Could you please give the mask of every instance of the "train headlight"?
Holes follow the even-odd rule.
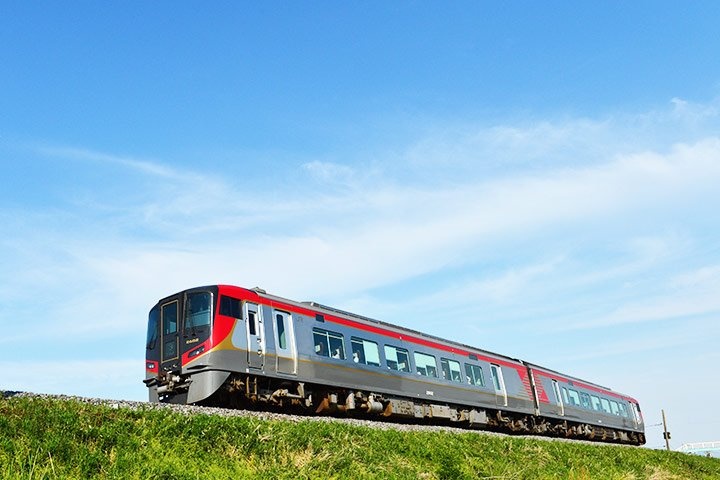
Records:
[[[191,358],[195,357],[199,355],[205,351],[205,346],[201,346],[201,347],[195,349],[188,354],[188,357]]]

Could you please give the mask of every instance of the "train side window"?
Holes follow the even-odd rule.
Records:
[[[431,377],[437,377],[437,365],[435,357],[431,355],[426,354],[419,352],[414,352],[414,358],[416,366],[416,370],[419,375]]]
[[[580,392],[580,399],[582,407],[588,409],[592,409],[590,395],[586,393],[582,392]]]
[[[250,335],[257,335],[257,312],[248,310],[248,331]],[[257,307],[252,307],[255,308]]]
[[[462,378],[460,364],[459,362],[443,358],[441,358],[441,367],[444,378],[455,382],[462,383]]]
[[[339,359],[345,359],[344,340],[343,336],[339,333],[313,328],[313,337],[315,348],[315,352],[317,355]]]
[[[479,386],[484,387],[484,377],[482,368],[480,366],[466,363],[465,368],[467,382],[471,385]]]
[[[568,396],[568,392],[566,387],[562,387],[562,393],[564,402],[566,405],[570,405],[569,397]]]
[[[569,389],[569,394],[570,404],[573,406],[580,406],[580,400],[578,391],[577,391],[573,389]]]
[[[380,366],[380,362],[378,345],[376,342],[370,341],[355,337],[351,337],[352,357],[354,362],[364,364],[375,366]]]
[[[593,410],[598,411],[602,411],[601,403],[599,397],[595,395],[592,395],[591,397]]]
[[[615,415],[620,415],[619,406],[617,402],[611,400],[610,403],[611,408],[611,412]]]
[[[629,416],[628,410],[626,405],[623,403],[619,403],[619,410],[622,417],[628,418]]]
[[[501,371],[499,366],[494,364],[491,364],[491,374],[493,381],[494,387],[496,391],[502,391],[503,387],[502,383],[500,379]]]
[[[609,401],[607,399],[603,398],[601,398],[602,411],[609,413],[611,412],[610,407]]]
[[[287,341],[285,325],[285,314],[281,313],[276,313],[276,330],[278,341],[278,347],[281,349],[287,349]]]
[[[493,378],[493,382],[495,387],[496,395],[502,396],[503,405],[506,406],[508,405],[508,397],[506,388],[505,383],[503,377],[502,369],[499,365],[495,364],[491,364],[491,375]]]
[[[409,355],[408,350],[388,345],[384,345],[384,350],[386,359],[387,367],[392,370],[400,371],[409,373],[411,371],[409,359]]]
[[[220,315],[231,317],[237,319],[242,319],[241,308],[241,301],[238,299],[223,295],[221,295],[220,300]]]

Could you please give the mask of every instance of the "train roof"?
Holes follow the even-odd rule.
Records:
[[[462,349],[467,350],[471,350],[490,355],[520,364],[524,363],[522,360],[505,355],[490,351],[426,333],[407,327],[390,323],[373,318],[357,314],[313,301],[305,301],[299,302],[271,294],[269,294],[263,289],[256,287],[251,290],[263,297],[273,300],[296,305],[302,307],[310,307],[319,312],[346,318],[352,320],[358,320],[385,328],[399,331],[421,337],[435,342],[442,343]]]

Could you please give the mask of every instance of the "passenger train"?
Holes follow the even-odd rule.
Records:
[[[643,419],[638,400],[606,388],[538,365],[311,302],[298,302],[272,295],[259,288],[249,289],[224,284],[189,289],[161,299],[149,312],[145,382],[151,402],[212,405],[229,407],[294,409],[316,414],[367,416],[407,421],[446,424],[491,430],[640,445],[645,443]]]

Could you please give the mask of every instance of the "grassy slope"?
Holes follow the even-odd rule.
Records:
[[[297,423],[241,418],[225,418],[207,415],[187,416],[163,410],[134,411],[60,400],[17,398],[0,399],[0,478],[189,478],[331,478],[518,479],[720,479],[720,460],[667,452],[643,449],[500,437],[467,433],[383,431],[331,422],[304,421]]]

